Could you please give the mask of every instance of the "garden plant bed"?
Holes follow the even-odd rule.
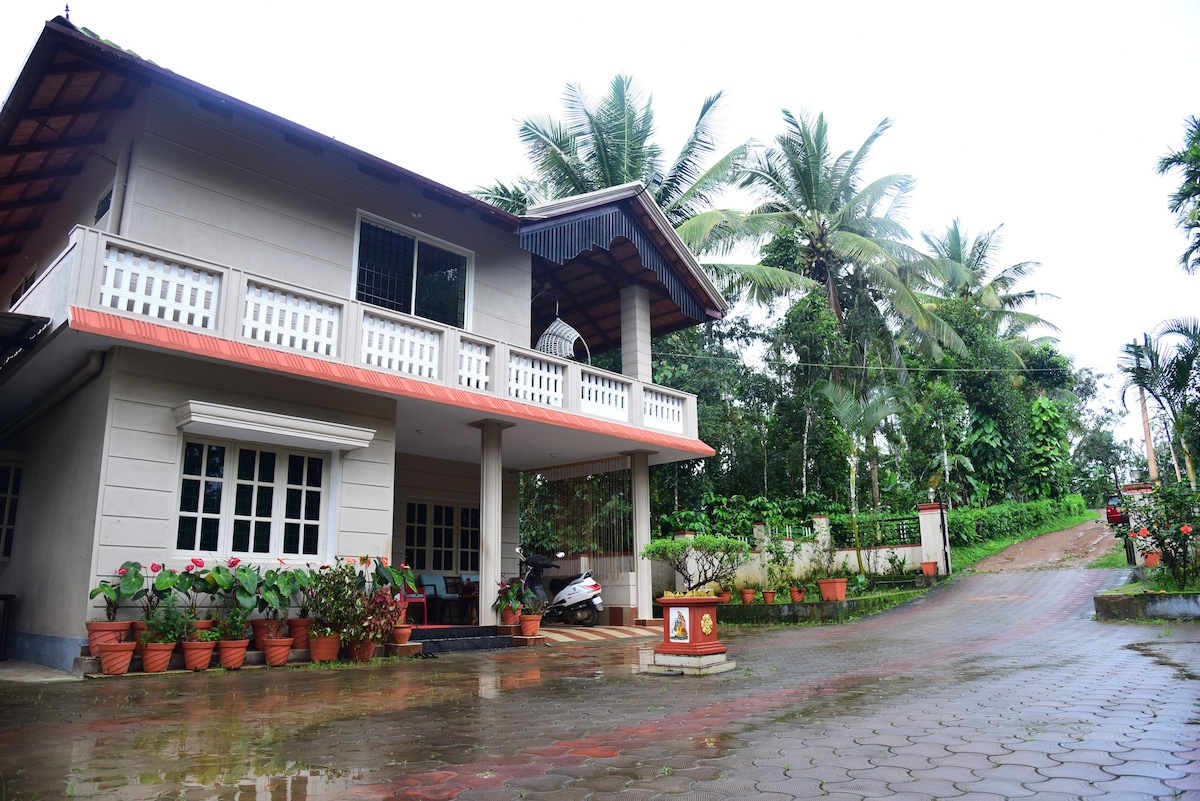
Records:
[[[718,608],[719,623],[725,625],[794,625],[816,623],[836,623],[886,610],[919,596],[925,592],[926,588],[896,592],[876,593],[840,602],[821,602],[787,603],[721,604]],[[655,615],[661,618],[662,609],[656,604]]]
[[[1133,570],[1130,582],[1118,589],[1095,595],[1093,599],[1097,620],[1200,620],[1200,592],[1168,592],[1156,590],[1143,568]]]

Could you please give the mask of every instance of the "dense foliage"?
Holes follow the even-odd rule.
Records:
[[[1059,499],[1047,499],[1023,502],[1009,501],[982,508],[967,508],[952,510],[947,513],[947,527],[952,545],[966,545],[992,539],[1015,539],[1024,532],[1041,527],[1056,520],[1069,519],[1083,514],[1086,508],[1081,496],[1072,494]]]

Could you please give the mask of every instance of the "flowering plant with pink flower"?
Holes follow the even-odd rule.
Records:
[[[106,620],[115,621],[121,602],[126,599],[136,601],[140,594],[144,592],[145,578],[141,571],[141,564],[135,561],[126,561],[116,570],[114,578],[102,580],[89,594],[89,599],[94,599],[98,596],[103,595],[105,600],[106,610]]]

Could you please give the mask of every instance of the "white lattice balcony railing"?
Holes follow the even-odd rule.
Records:
[[[487,344],[462,338],[459,345],[457,372],[459,386],[479,390],[487,391],[491,385],[489,372],[491,367],[493,348]]]
[[[614,375],[591,372],[584,369],[581,373],[581,412],[600,417],[625,422],[629,419],[629,396],[631,383]]]
[[[242,321],[242,334],[244,338],[290,349],[326,356],[338,356],[339,348],[341,307],[302,294],[248,281],[244,302]]]
[[[366,310],[363,314],[361,356],[361,362],[385,371],[438,380],[441,354],[442,332],[418,325],[412,322]]]
[[[508,374],[508,395],[513,398],[535,404],[558,408],[563,407],[564,366],[560,363],[535,356],[530,353],[510,351]]]
[[[680,396],[665,393],[650,387],[645,387],[643,393],[644,406],[643,413],[643,419],[646,426],[665,431],[680,433],[684,432],[684,400]]]
[[[110,242],[105,249],[98,289],[98,306],[151,318],[173,322],[189,327],[210,330],[216,330],[221,280],[219,274],[120,246]]]
[[[230,341],[246,341],[541,406],[659,431],[696,437],[695,397],[565,359],[360,302],[351,295],[330,295],[232,267],[183,256],[169,250],[80,226],[72,232],[70,244],[10,310],[64,320],[69,306],[76,305],[201,332]]]

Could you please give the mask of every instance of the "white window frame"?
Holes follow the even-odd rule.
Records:
[[[403,561],[416,572],[435,573],[454,576],[478,572],[481,538],[481,526],[462,526],[463,512],[472,513],[478,518],[480,514],[479,502],[459,502],[451,500],[423,498],[408,498],[403,501],[402,529],[398,534]],[[427,507],[426,524],[426,542],[423,549],[426,560],[423,567],[413,558],[414,548],[409,546],[409,505]],[[434,528],[436,528],[434,506],[452,509],[452,548],[447,549],[444,543],[435,544]],[[453,564],[450,568],[434,566],[435,551],[451,551]],[[476,547],[463,546],[464,529],[475,536]],[[464,553],[469,557],[474,554],[475,567],[461,567]]]
[[[349,297],[357,299],[359,252],[362,224],[365,221],[402,235],[414,238],[419,244],[423,242],[459,255],[466,259],[466,285],[464,297],[463,324],[461,330],[471,331],[473,324],[473,294],[475,279],[475,253],[447,241],[360,209],[357,213],[354,228],[354,239],[353,258],[350,281]],[[414,310],[409,316],[424,320],[428,319],[415,314],[415,301],[411,306]],[[414,299],[419,290],[414,276]],[[447,325],[440,321],[430,320],[435,325]],[[389,313],[405,314],[388,309]],[[414,216],[419,216],[419,212],[414,212]]]
[[[245,561],[296,560],[320,561],[326,555],[332,511],[332,468],[336,453],[261,442],[232,440],[184,433],[181,437],[174,508],[175,526],[172,532],[172,551],[176,557],[184,559],[202,554],[221,560],[235,556]],[[247,551],[233,551],[235,520],[248,516],[236,514],[237,489],[239,482],[237,472],[241,449],[275,453],[276,459],[270,518],[270,544],[267,551],[254,551],[254,530],[252,525]],[[302,488],[302,516],[298,519],[301,529],[297,553],[283,551],[286,526],[290,519],[286,517],[288,490],[293,487],[287,483],[289,460],[291,456],[322,459],[317,543],[314,553],[305,553],[303,549],[303,505],[305,501]],[[185,452],[190,442],[202,444],[205,454],[211,445],[225,448],[220,506],[217,512],[206,515],[202,512],[205,476],[184,475]],[[179,548],[180,520],[194,514],[198,522],[195,534],[195,549]],[[217,549],[201,549],[201,522],[206,516],[217,521]],[[184,500],[184,481],[201,480],[200,496],[195,513],[180,508]],[[240,482],[259,487],[259,481]],[[252,498],[252,510],[258,498]],[[307,474],[307,460],[304,469]]]

